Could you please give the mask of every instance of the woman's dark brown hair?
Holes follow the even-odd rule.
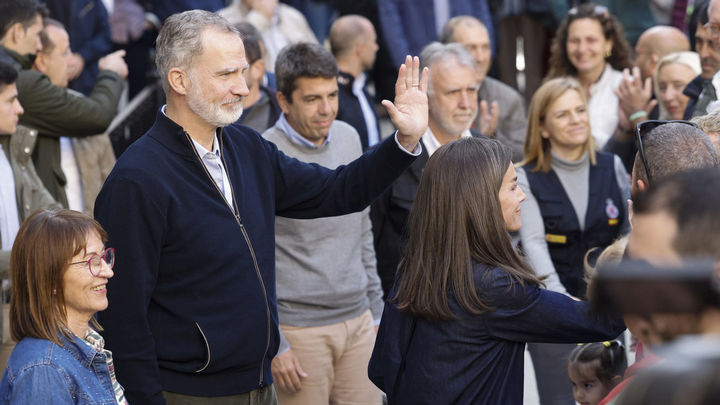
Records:
[[[597,20],[601,25],[605,39],[613,41],[611,55],[605,59],[615,70],[621,71],[632,66],[632,51],[622,32],[622,26],[616,18],[610,13],[606,7],[591,3],[585,3],[571,9],[557,30],[551,46],[550,69],[546,78],[549,79],[566,76],[577,77],[578,73],[576,69],[569,60],[567,52],[567,46],[569,26],[573,21],[584,18]]]
[[[107,242],[107,235],[98,222],[84,214],[75,211],[63,210],[37,211],[23,222],[16,237],[11,251],[10,270],[12,281],[10,308],[10,326],[13,339],[19,341],[25,337],[44,339],[60,344],[59,333],[68,334],[64,295],[63,276],[73,257],[85,250],[87,241],[89,235],[96,234],[103,242]],[[93,318],[93,326],[101,330]]]
[[[450,320],[456,317],[449,307],[448,295],[452,295],[462,309],[474,315],[493,309],[480,299],[474,286],[472,261],[503,269],[515,282],[539,285],[539,280],[528,265],[514,249],[503,216],[499,200],[499,192],[503,178],[511,164],[511,152],[497,140],[470,137],[449,143],[436,151],[425,166],[412,209],[409,216],[409,240],[398,270],[397,290],[392,299],[399,309],[430,320]]]

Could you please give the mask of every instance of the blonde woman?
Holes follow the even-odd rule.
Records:
[[[630,195],[630,187],[627,173],[620,159],[610,154],[595,151],[585,93],[579,82],[571,78],[556,78],[546,82],[536,92],[529,107],[529,120],[525,146],[525,157],[518,172],[518,183],[527,196],[522,209],[523,226],[520,230],[521,245],[531,266],[537,275],[546,277],[545,282],[548,289],[583,299],[586,291],[583,260],[588,249],[595,247],[604,248],[628,229],[626,202]],[[571,388],[566,375],[566,362],[572,346],[532,344],[528,347],[533,358],[541,399],[557,399],[561,403],[574,403]]]
[[[686,51],[668,54],[659,61],[654,72],[654,91],[659,100],[659,108],[660,110],[659,119],[664,120],[682,120],[689,100],[689,98],[683,92],[686,86],[696,77],[701,74],[702,71],[700,59],[697,53]]]

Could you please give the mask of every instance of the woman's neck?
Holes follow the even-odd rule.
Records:
[[[70,331],[75,335],[82,339],[84,339],[85,336],[89,327],[89,323],[90,319],[80,319],[79,317],[73,316],[69,314],[67,321],[67,326]]]
[[[589,91],[590,87],[600,79],[603,73],[605,68],[605,63],[593,69],[585,72],[578,72],[578,79],[582,85],[585,89],[589,96]]]
[[[570,162],[574,162],[579,160],[583,157],[585,153],[585,149],[584,144],[576,147],[552,147],[552,154],[562,159]]]

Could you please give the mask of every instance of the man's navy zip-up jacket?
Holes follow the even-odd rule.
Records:
[[[274,217],[310,218],[343,214],[362,210],[393,181],[415,158],[398,148],[393,136],[355,161],[334,171],[290,158],[250,128],[230,126],[218,131],[221,154],[233,191],[236,213],[230,208],[204,168],[188,136],[181,127],[159,112],[154,126],[121,156],[96,201],[95,216],[109,234],[109,243],[116,251],[115,275],[108,284],[109,308],[98,315],[108,346],[113,353],[118,378],[132,404],[164,403],[161,390],[196,396],[222,396],[243,393],[272,383],[270,363],[278,347],[278,325],[275,286]]]

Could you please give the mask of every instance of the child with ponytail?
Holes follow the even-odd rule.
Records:
[[[627,366],[627,362],[624,349],[619,341],[608,341],[580,345],[572,351],[569,357],[568,366],[568,372],[572,385],[574,398],[581,405],[597,405],[622,379]]]

